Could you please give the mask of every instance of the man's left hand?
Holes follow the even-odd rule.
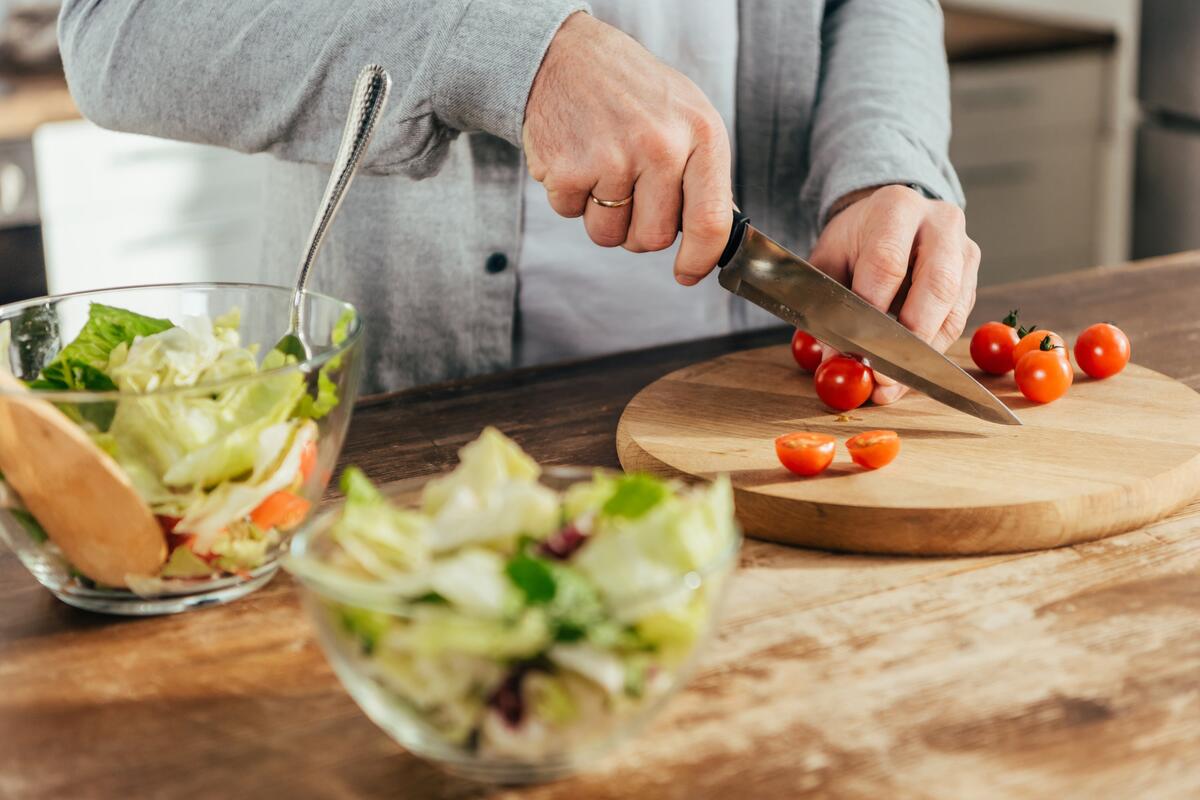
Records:
[[[942,353],[962,334],[975,300],[981,249],[967,236],[963,211],[956,205],[927,199],[909,187],[893,185],[859,192],[844,198],[821,234],[811,254],[812,263],[852,289],[879,310],[897,312],[899,321]],[[872,398],[877,405],[894,402],[907,388],[881,376]]]

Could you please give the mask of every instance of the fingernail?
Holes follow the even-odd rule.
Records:
[[[685,286],[690,286],[695,285],[699,279],[694,276],[686,274],[679,274],[675,276],[678,283]]]

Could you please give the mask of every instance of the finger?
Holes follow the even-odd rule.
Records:
[[[714,136],[693,151],[687,162],[683,177],[682,241],[675,262],[675,280],[684,285],[695,284],[715,267],[728,241],[732,225],[732,211],[731,164],[728,140],[722,127],[719,136]]]
[[[680,227],[680,217],[683,200],[680,173],[667,170],[655,170],[640,174],[635,185],[631,220],[624,248],[637,253],[667,249],[675,241]]]
[[[584,212],[593,181],[583,172],[575,174],[560,171],[544,176],[542,181],[549,203],[556,213],[565,217],[572,218],[581,216]]]
[[[969,315],[975,304],[980,258],[980,249],[974,241],[968,239],[964,248],[964,264],[963,283],[958,299],[930,344],[943,353],[963,334]]]
[[[588,199],[583,212],[585,227],[591,240],[602,247],[618,247],[626,240],[632,213],[632,203],[616,208],[604,207]],[[619,201],[631,196],[635,190],[633,177],[614,177],[601,178],[590,190],[590,194],[600,200]]]
[[[962,212],[955,206],[943,204],[934,216],[928,217],[918,230],[912,288],[900,311],[898,320],[925,341],[931,342],[943,326],[952,309],[959,303],[966,268],[964,250],[966,238]]]
[[[907,386],[893,382],[888,385],[883,385],[878,382],[878,378],[883,377],[876,374],[877,384],[872,393],[871,399],[874,404],[879,405],[887,405],[900,399],[908,390]]]
[[[860,234],[862,245],[853,267],[851,288],[865,300],[878,309],[886,312],[899,290],[908,272],[913,246],[922,218],[921,204],[902,201],[880,207],[865,220]]]

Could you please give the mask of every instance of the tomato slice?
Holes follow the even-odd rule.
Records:
[[[793,473],[802,476],[813,476],[825,470],[833,460],[836,446],[836,439],[829,435],[809,432],[795,432],[780,436],[775,441],[775,448],[778,459],[784,467]]]
[[[846,445],[853,461],[857,464],[867,469],[877,469],[891,463],[896,457],[900,450],[900,437],[895,431],[887,430],[874,430],[855,435],[846,441]]]
[[[291,492],[281,491],[272,494],[251,512],[250,519],[259,529],[266,531],[272,528],[284,531],[297,527],[304,521],[311,506],[308,500]]]

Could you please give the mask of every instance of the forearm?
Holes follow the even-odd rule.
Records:
[[[544,52],[563,19],[585,5],[575,0],[358,0],[341,4],[322,0],[154,0],[66,0],[60,20],[59,37],[71,91],[84,114],[104,127],[228,147],[246,152],[269,152],[288,161],[327,162],[335,152],[355,76],[365,63],[383,64],[393,78],[393,96],[364,166],[369,170],[423,177],[435,172],[458,131],[486,130],[519,146],[526,98]]]
[[[817,211],[819,227],[825,224],[841,198],[865,188],[889,184],[915,185],[932,197],[962,205],[962,193],[947,154],[950,131],[948,73],[943,49],[941,11],[933,0],[840,0],[829,3],[823,28],[822,77],[810,144],[810,172],[804,188],[805,198]]]

